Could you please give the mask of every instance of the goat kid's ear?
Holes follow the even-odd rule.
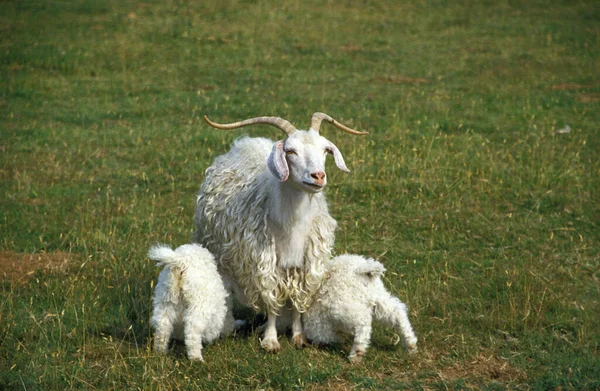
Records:
[[[350,171],[346,166],[342,155],[338,148],[332,143],[330,142],[327,147],[328,149],[333,155],[336,166],[341,170],[345,172],[350,172]]]
[[[267,162],[268,167],[272,174],[282,182],[284,182],[288,179],[289,175],[289,168],[285,156],[284,145],[284,141],[277,141],[273,146],[273,148]]]

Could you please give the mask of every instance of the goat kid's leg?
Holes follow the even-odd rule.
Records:
[[[226,316],[224,322],[224,326],[220,336],[225,337],[239,330],[248,323],[244,320],[236,320],[233,315],[234,299],[232,298],[236,297],[239,303],[247,306],[247,300],[243,294],[239,289],[236,290],[234,286],[226,275],[222,275],[223,284],[228,294],[226,301],[227,311]]]
[[[348,357],[349,361],[353,363],[360,363],[367,350],[370,341],[372,329],[371,320],[370,316],[355,327],[354,342],[351,350]]]
[[[292,311],[292,340],[296,347],[299,348],[309,345],[307,340],[303,331],[302,319],[302,315],[295,307]]]
[[[204,329],[204,325],[197,322],[192,319],[186,319],[184,327],[185,338],[185,342],[188,358],[191,360],[195,360],[204,361],[202,354],[202,333]]]
[[[223,327],[220,334],[221,337],[225,337],[231,334],[244,324],[245,322],[235,320],[233,314],[233,300],[231,291],[228,291],[228,296],[226,299],[226,305],[227,309],[224,321]],[[237,322],[242,322],[241,324]]]
[[[167,352],[171,334],[172,332],[172,324],[170,329],[162,328],[156,329],[155,333],[154,342],[155,352],[163,354]]]
[[[417,352],[417,338],[413,330],[408,317],[406,306],[404,304],[403,310],[398,313],[398,327],[395,329],[399,330],[403,337],[404,344],[409,353],[413,353]]]
[[[375,308],[375,316],[377,320],[395,329],[401,336],[405,347],[409,353],[415,353],[417,350],[417,338],[414,332],[408,317],[408,312],[406,304],[400,301],[399,299],[388,294],[379,300]]]
[[[152,325],[155,330],[154,337],[154,348],[157,353],[163,354],[167,352],[170,339],[173,332],[174,326],[168,313],[168,309],[163,309],[159,310],[155,309],[155,313],[154,313],[151,321]]]
[[[277,334],[276,323],[277,317],[273,312],[268,311],[268,317],[266,326],[261,343],[262,348],[271,353],[275,353],[279,352],[280,348],[280,344],[277,340]]]

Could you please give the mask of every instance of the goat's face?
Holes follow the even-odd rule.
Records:
[[[336,146],[317,132],[312,129],[308,131],[297,131],[291,134],[284,140],[275,143],[268,161],[268,168],[281,182],[289,180],[291,184],[304,191],[312,193],[320,192],[326,186],[327,180],[325,170],[325,162],[327,154],[332,154],[338,168],[344,171],[349,172],[344,162],[342,155]]]
[[[275,177],[284,183],[289,178],[292,185],[306,192],[315,193],[319,192],[326,186],[325,161],[326,155],[330,152],[334,157],[335,163],[339,169],[349,172],[345,165],[342,155],[336,146],[328,140],[318,134],[322,122],[325,121],[348,133],[356,135],[363,135],[368,134],[347,127],[324,113],[317,112],[312,115],[310,131],[301,131],[288,121],[282,118],[265,116],[252,118],[228,124],[219,124],[212,121],[205,115],[204,119],[209,125],[219,129],[234,129],[255,124],[266,124],[274,126],[283,131],[288,137],[284,140],[276,142],[267,161],[268,168]]]

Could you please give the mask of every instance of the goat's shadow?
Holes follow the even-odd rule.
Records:
[[[245,322],[244,324],[236,328],[233,334],[234,338],[239,338],[250,337],[254,335],[259,332],[262,327],[266,322],[266,316],[263,314],[258,314],[254,312],[251,308],[240,305],[236,303],[234,304],[233,313],[234,319],[241,320]]]

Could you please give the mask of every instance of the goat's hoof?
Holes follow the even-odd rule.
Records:
[[[266,338],[261,341],[261,345],[264,350],[270,353],[278,353],[280,350],[280,345],[276,338],[272,337],[267,337],[269,338]]]
[[[188,353],[188,358],[191,362],[192,361],[204,362],[204,360],[201,354],[193,353]]]
[[[407,349],[409,354],[413,354],[417,352],[417,339],[415,338],[413,338],[408,341],[407,341],[405,346],[406,346]]]
[[[348,360],[353,364],[360,364],[362,361],[365,354],[365,352],[363,351],[357,351],[355,352],[351,352],[349,356],[348,355]]]
[[[301,333],[294,335],[292,338],[292,340],[294,344],[297,348],[301,348],[305,346],[309,346],[310,345],[308,341],[303,333]]]

